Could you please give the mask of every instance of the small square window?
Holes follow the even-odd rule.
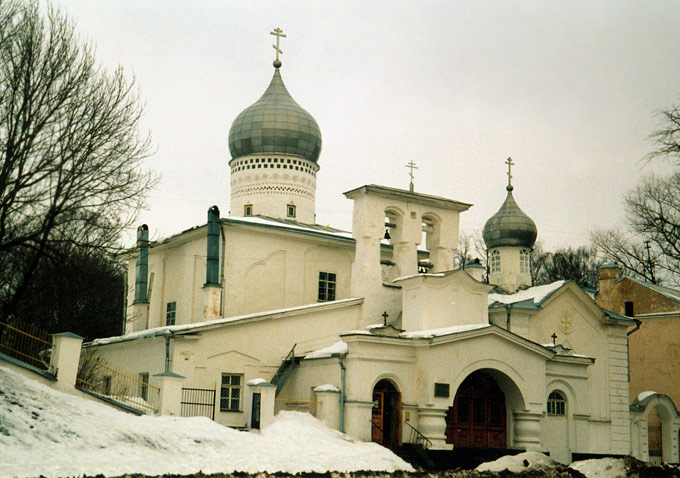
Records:
[[[174,302],[169,302],[167,303],[166,312],[166,325],[175,325],[176,321],[176,301]]]
[[[296,206],[291,204],[287,206],[287,217],[295,218],[296,216]]]
[[[253,206],[249,204],[244,206],[244,216],[252,216],[253,214]]]

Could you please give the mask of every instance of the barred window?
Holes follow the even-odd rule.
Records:
[[[490,261],[490,268],[492,273],[500,273],[501,271],[501,261],[500,252],[497,250],[493,250],[491,254]]]
[[[521,274],[529,273],[530,269],[530,255],[528,250],[522,249],[524,250],[520,250],[519,266]]]
[[[319,301],[331,301],[335,300],[336,284],[336,273],[320,272],[319,275],[318,298]]]
[[[235,374],[223,373],[221,381],[220,404],[220,411],[241,411],[242,374]]]
[[[566,401],[562,394],[558,391],[554,391],[549,394],[547,404],[547,414],[550,415],[562,415],[562,416],[566,414]]]

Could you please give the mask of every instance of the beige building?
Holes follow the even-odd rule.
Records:
[[[407,442],[425,443],[431,449],[467,448],[541,450],[566,463],[576,456],[633,454],[647,460],[642,420],[632,434],[628,395],[627,333],[635,327],[635,320],[603,309],[572,282],[529,287],[528,254],[538,234],[535,224],[517,207],[509,181],[506,201],[483,229],[491,255],[488,285],[482,282],[480,267],[460,268],[453,262],[458,246],[460,216],[472,205],[465,202],[382,186],[366,185],[344,193],[353,203],[353,233],[314,224],[314,198],[322,136],[312,116],[295,103],[283,85],[278,61],[272,81],[262,98],[236,118],[230,132],[232,194],[230,217],[221,217],[216,207],[209,209],[207,224],[151,244],[146,226],[138,230],[138,247],[130,254],[128,311],[125,335],[98,340],[88,346],[108,361],[143,377],[172,371],[185,389],[214,390],[214,420],[225,425],[245,428],[261,426],[260,408],[270,382],[281,407],[303,403],[328,424],[360,440],[372,440],[393,448]],[[677,436],[680,422],[672,416],[668,432],[674,434],[663,459],[678,462]]]

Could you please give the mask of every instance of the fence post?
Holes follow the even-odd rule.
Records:
[[[153,375],[157,378],[160,391],[160,401],[157,412],[161,415],[181,416],[182,382],[185,377],[171,372],[166,372]]]
[[[54,387],[62,391],[71,392],[75,388],[82,343],[85,338],[69,332],[52,334],[53,346],[50,361],[50,370],[58,377]]]
[[[313,389],[316,395],[317,407],[317,418],[324,423],[327,427],[335,430],[339,430],[340,424],[340,391],[337,387],[330,385],[323,385]]]

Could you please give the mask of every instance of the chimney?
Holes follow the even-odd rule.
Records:
[[[221,224],[220,223],[220,213],[217,206],[213,206],[208,210],[207,231],[207,250],[206,273],[206,281],[203,287],[204,299],[204,316],[205,320],[212,320],[221,316],[221,287],[219,274],[220,264],[219,256],[220,252],[220,246],[219,241]]]
[[[131,324],[130,331],[135,332],[147,329],[149,316],[148,283],[148,270],[149,236],[148,227],[145,223],[137,229],[137,253],[135,283],[135,298],[133,304],[133,309],[132,316],[125,321]]]
[[[137,253],[136,266],[135,289],[135,297],[134,304],[143,303],[148,305],[148,299],[147,295],[148,289],[148,263],[149,237],[148,226],[144,224],[137,229]]]

